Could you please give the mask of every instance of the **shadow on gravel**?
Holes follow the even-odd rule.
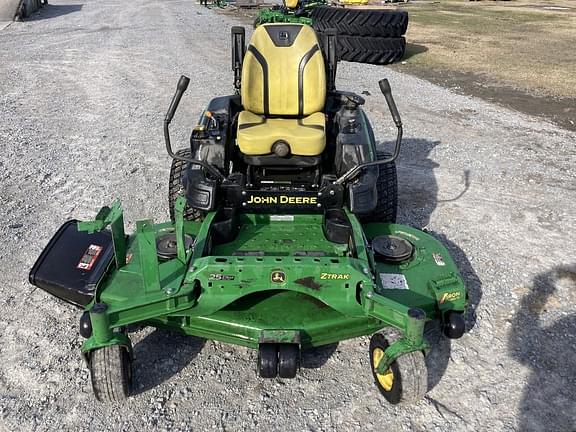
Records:
[[[442,142],[423,139],[407,139],[403,140],[401,156],[397,162],[398,178],[398,222],[423,229],[436,238],[446,247],[454,260],[465,282],[469,296],[469,303],[466,313],[466,332],[470,331],[476,324],[476,311],[482,298],[482,283],[463,250],[443,234],[427,230],[431,216],[439,202],[450,202],[459,200],[466,192],[470,185],[470,171],[463,171],[463,186],[458,190],[452,191],[450,198],[439,201],[438,196],[438,187],[434,170],[441,166],[430,158],[430,153]],[[428,369],[428,386],[430,391],[440,381],[448,365],[451,351],[451,341],[443,336],[438,325],[431,324],[426,327],[426,336],[433,346],[426,360]],[[393,142],[386,142],[381,144],[387,149],[393,148]]]
[[[61,16],[80,11],[84,5],[82,4],[56,5],[48,4],[41,9],[38,13],[31,16],[25,21],[34,21],[53,18]]]
[[[423,45],[412,43],[407,42],[406,47],[405,54],[402,60],[407,60],[413,57],[426,52],[429,51],[427,47]]]
[[[133,394],[143,393],[161,384],[180,372],[184,368],[199,354],[205,344],[205,340],[200,338],[160,329],[157,329],[134,346],[134,376],[138,378],[134,385]]]
[[[512,323],[509,345],[512,357],[531,369],[527,385],[524,391],[518,414],[518,431],[576,431],[576,314],[566,315],[556,319],[548,326],[541,316],[546,313],[553,315],[555,310],[563,307],[559,302],[572,300],[576,291],[576,264],[569,266],[561,266],[539,275],[534,280],[530,292],[523,297]]]
[[[303,350],[301,354],[301,367],[309,369],[314,369],[322,367],[330,358],[334,353],[338,347],[338,343],[334,343],[324,346]]]

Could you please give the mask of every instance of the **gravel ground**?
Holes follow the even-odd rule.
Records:
[[[165,219],[169,160],[163,149],[161,122],[180,73],[189,75],[192,82],[174,121],[173,141],[185,145],[190,128],[210,97],[232,91],[229,55],[229,28],[235,21],[187,1],[140,0],[120,2],[112,0],[53,1],[32,20],[13,24],[0,32],[0,206],[0,430],[277,430],[576,431],[576,248],[571,231],[576,225],[575,135],[532,117],[525,116],[380,67],[343,63],[339,70],[339,88],[366,92],[366,108],[386,146],[394,132],[376,81],[386,75],[390,80],[406,126],[406,138],[399,166],[402,222],[429,229],[451,249],[470,288],[472,305],[468,318],[469,332],[453,343],[439,337],[434,326],[427,333],[436,346],[428,358],[430,392],[425,400],[411,406],[390,407],[372,385],[367,356],[368,338],[359,338],[304,354],[304,367],[296,379],[264,381],[254,376],[255,353],[246,349],[149,329],[134,333],[137,393],[123,406],[95,404],[87,372],[79,355],[78,312],[27,284],[27,271],[56,228],[68,217],[88,218],[118,196],[124,203],[129,229],[137,218]]]

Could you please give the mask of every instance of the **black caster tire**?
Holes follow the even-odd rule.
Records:
[[[462,313],[453,311],[450,311],[445,314],[442,328],[445,336],[450,339],[456,339],[460,338],[464,334],[466,325],[465,326],[465,321]]]
[[[89,367],[93,391],[97,400],[101,402],[120,402],[126,400],[130,393],[132,377],[132,367],[130,357],[125,347],[115,345],[98,349],[92,352],[90,356]]]
[[[384,374],[378,374],[375,370],[386,349],[392,343],[401,337],[401,333],[394,329],[386,329],[381,332],[373,335],[370,341],[370,364],[373,376],[376,386],[389,403],[393,404],[397,404],[401,403],[406,404],[416,402],[424,397],[427,391],[427,370],[422,352],[412,352],[402,355],[395,360]]]
[[[298,345],[294,344],[280,344],[278,351],[278,374],[280,378],[294,378],[296,375],[299,367],[300,361],[300,350]]]
[[[262,344],[259,346],[258,361],[258,372],[260,377],[269,379],[270,378],[276,378],[278,371],[278,348],[276,344]]]

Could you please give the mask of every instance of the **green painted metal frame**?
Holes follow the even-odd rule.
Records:
[[[396,357],[411,351],[427,351],[429,347],[423,336],[423,319],[414,319],[408,312],[415,307],[428,319],[438,319],[447,310],[463,311],[466,305],[466,291],[461,278],[446,249],[430,235],[410,227],[393,224],[371,224],[363,226],[351,212],[347,212],[352,228],[351,245],[338,245],[324,239],[321,215],[295,215],[288,221],[261,214],[241,214],[240,232],[233,242],[222,245],[211,246],[210,232],[216,213],[209,213],[202,223],[184,221],[185,199],[180,197],[175,204],[175,222],[156,224],[149,220],[137,222],[135,235],[125,237],[122,210],[118,202],[101,210],[94,221],[80,223],[80,229],[95,232],[110,226],[113,234],[117,265],[97,288],[94,301],[88,306],[94,334],[81,346],[84,354],[104,346],[119,344],[131,349],[129,338],[120,331],[123,326],[138,323],[175,329],[187,334],[255,348],[263,341],[298,343],[304,348],[318,346],[358,336],[371,334],[388,325],[401,330],[405,336],[387,349],[378,369],[383,372]],[[377,262],[368,246],[368,240],[380,234],[395,235],[409,240],[415,247],[413,258],[406,263],[394,264]],[[177,258],[162,262],[157,261],[156,236],[167,231],[175,232],[177,241]],[[384,284],[381,274],[402,275],[407,289],[391,289]],[[298,249],[314,247],[324,252],[324,256],[295,256]],[[260,246],[272,252],[263,256],[233,255]],[[185,250],[184,235],[196,236],[193,249]],[[281,272],[285,279],[279,283],[271,279],[273,272]],[[347,252],[354,249],[353,257]]]

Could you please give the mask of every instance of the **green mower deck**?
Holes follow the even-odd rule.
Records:
[[[327,240],[322,229],[322,215],[287,215],[241,214],[239,231],[234,241],[215,246],[209,255],[205,254],[214,213],[208,215],[203,223],[183,221],[181,209],[176,215],[176,223],[153,224],[149,221],[138,222],[137,232],[123,246],[121,232],[115,247],[120,255],[125,249],[128,263],[110,274],[97,289],[95,300],[88,307],[92,325],[92,334],[85,342],[82,349],[85,354],[102,347],[120,343],[129,347],[129,341],[121,331],[125,325],[140,323],[179,330],[187,334],[255,348],[264,343],[295,343],[306,349],[372,333],[386,326],[398,328],[413,338],[387,359],[388,363],[401,353],[428,349],[422,338],[422,323],[410,318],[409,310],[422,310],[428,319],[441,319],[445,311],[463,311],[466,303],[465,288],[451,259],[444,247],[430,235],[410,227],[393,224],[370,224],[363,227],[368,241],[379,235],[392,235],[409,241],[414,247],[411,259],[402,263],[379,262],[365,245],[362,227],[352,214],[348,214],[355,230],[354,245],[336,244]],[[180,226],[182,230],[177,245],[184,244],[184,234],[195,237],[194,248],[181,252],[184,258],[157,262],[156,237],[167,232],[178,232]],[[114,222],[122,219],[121,208],[117,205],[110,211],[113,230],[121,228]],[[81,223],[82,230],[103,229],[108,223],[100,221]],[[355,257],[350,256],[350,249],[355,249]]]

